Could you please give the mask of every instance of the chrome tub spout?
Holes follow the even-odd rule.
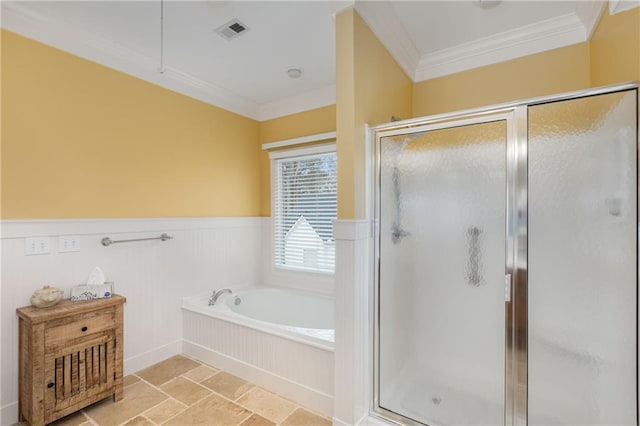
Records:
[[[210,306],[214,306],[218,299],[222,294],[228,293],[232,293],[232,290],[228,289],[221,289],[223,290],[216,291],[214,290],[210,298],[209,299],[208,305]]]

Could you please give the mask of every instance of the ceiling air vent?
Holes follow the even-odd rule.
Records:
[[[237,19],[234,19],[219,27],[214,31],[227,40],[231,40],[248,31],[250,31],[248,27]]]

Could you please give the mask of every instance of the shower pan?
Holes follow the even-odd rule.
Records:
[[[374,383],[372,409],[376,415],[407,425],[638,425],[637,331],[638,281],[638,85],[626,84],[482,109],[379,125],[371,130],[375,149],[375,290]]]

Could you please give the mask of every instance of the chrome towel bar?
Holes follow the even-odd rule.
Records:
[[[121,243],[141,241],[156,240],[166,241],[175,238],[164,233],[159,236],[160,237],[144,238],[135,239],[121,240],[115,240],[115,241],[108,237],[102,238],[101,242],[103,246],[108,246],[115,243]]]

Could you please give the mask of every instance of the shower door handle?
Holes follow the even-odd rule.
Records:
[[[506,302],[511,302],[512,281],[512,275],[510,274],[505,274],[504,289],[504,297]]]

